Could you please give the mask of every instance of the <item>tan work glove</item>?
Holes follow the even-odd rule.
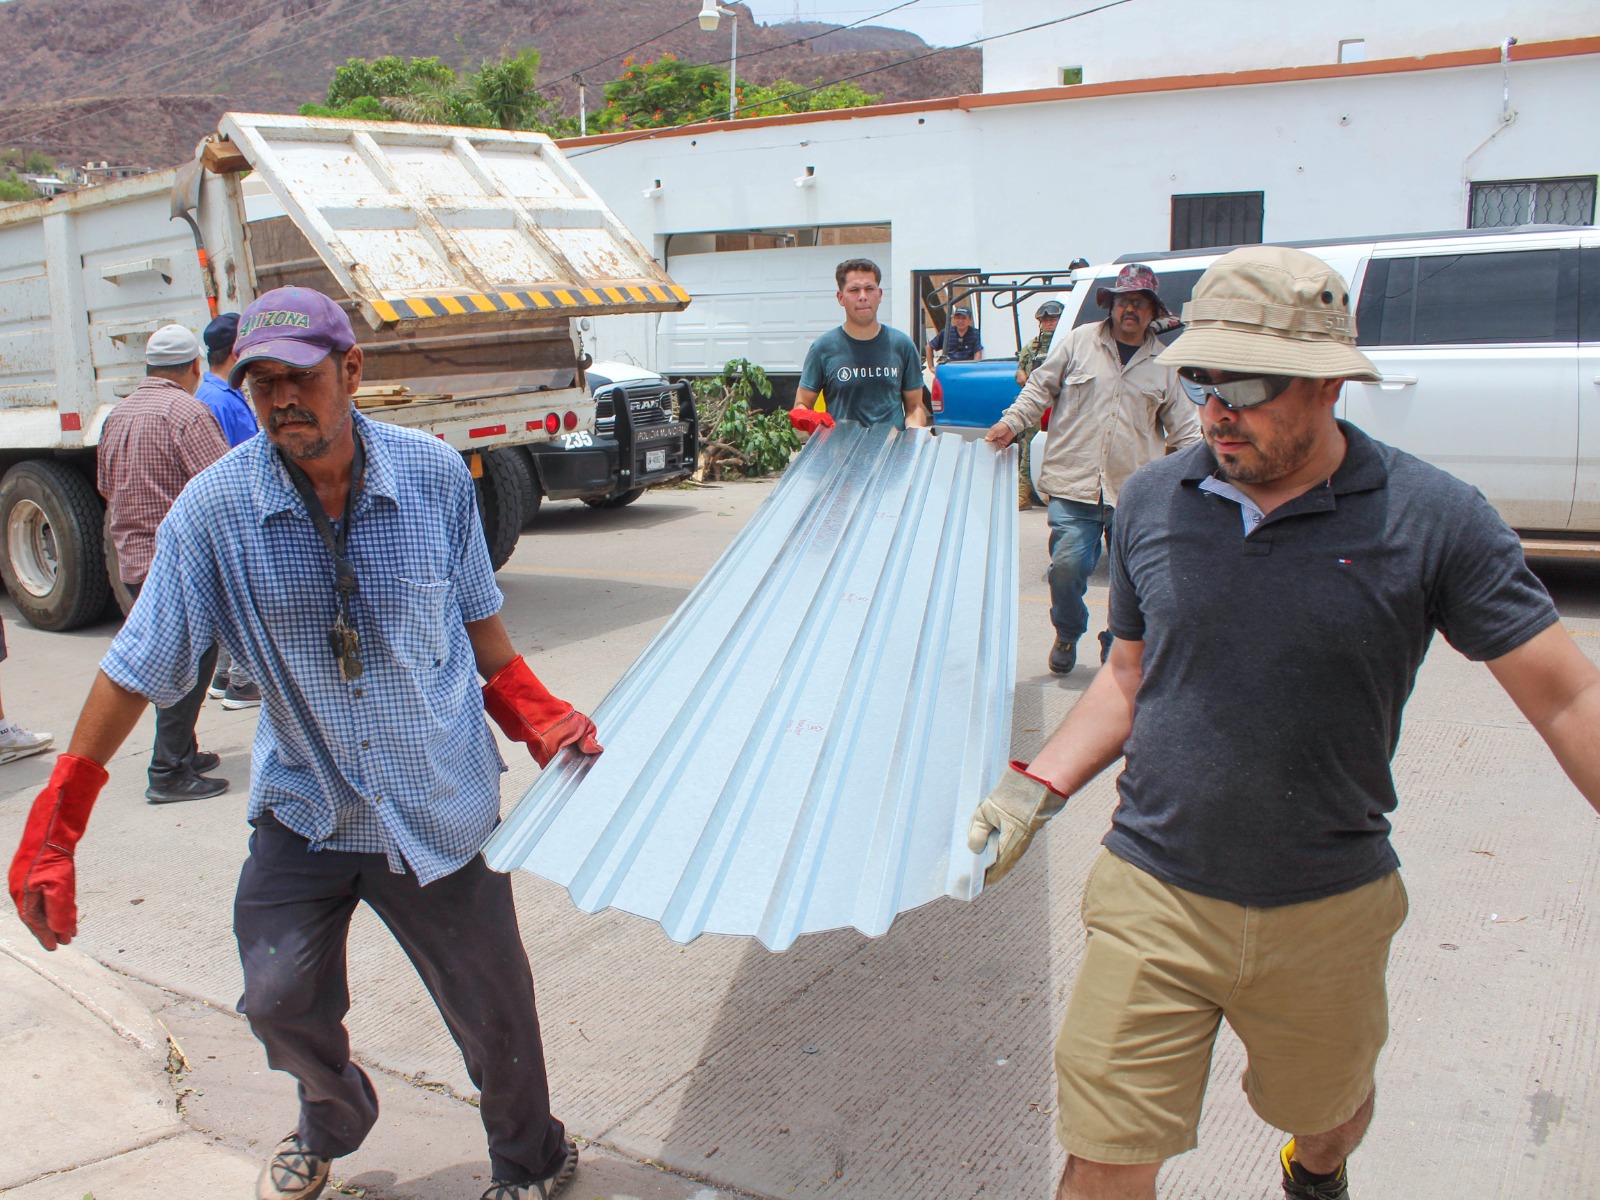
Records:
[[[998,833],[997,856],[985,874],[985,885],[992,885],[1010,871],[1020,859],[1037,831],[1064,806],[1068,798],[1044,780],[1028,773],[1021,762],[1012,761],[1007,772],[976,809],[969,826],[968,845],[973,854],[982,854],[992,835]]]

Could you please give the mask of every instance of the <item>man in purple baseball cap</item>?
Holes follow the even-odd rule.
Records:
[[[241,314],[234,343],[235,363],[229,374],[229,386],[238,387],[252,361],[269,360],[300,368],[314,367],[330,354],[347,352],[357,344],[348,316],[336,302],[312,289],[290,286],[264,293]]]
[[[379,1116],[375,1087],[349,1054],[346,940],[354,907],[365,901],[402,943],[440,1009],[479,1091],[493,1178],[484,1200],[551,1200],[575,1175],[578,1150],[552,1112],[533,984],[507,877],[488,870],[479,851],[499,820],[501,759],[486,714],[544,766],[557,754],[599,754],[594,723],[542,687],[508,637],[468,470],[460,454],[429,434],[371,420],[354,407],[364,355],[340,306],[313,290],[288,287],[264,294],[241,314],[230,383],[243,386],[264,430],[191,480],[162,522],[141,597],[106,656],[68,749],[35,803],[9,877],[19,915],[48,950],[77,935],[73,851],[107,776],[105,768],[149,701],[169,705],[193,685],[202,655],[216,641],[248,669],[262,696],[248,814],[254,829],[233,912],[245,986],[239,1008],[266,1049],[268,1064],[297,1078],[301,1100],[298,1127],[278,1144],[258,1183],[257,1200],[314,1200],[326,1187],[331,1161],[358,1148]]]
[[[1156,363],[1163,345],[1156,335],[1171,314],[1159,298],[1157,275],[1145,264],[1128,264],[1110,285],[1097,288],[1096,301],[1110,316],[1055,338],[1051,352],[1030,374],[1020,394],[988,433],[986,440],[1006,446],[1052,410],[1038,472],[1040,490],[1049,496],[1051,618],[1056,635],[1046,663],[1053,674],[1069,674],[1076,665],[1078,641],[1087,630],[1089,615],[1083,598],[1104,544],[1109,544],[1118,492],[1138,467],[1201,439],[1194,407],[1185,399],[1174,369]],[[1100,662],[1106,662],[1112,640],[1108,631],[1099,635]]]

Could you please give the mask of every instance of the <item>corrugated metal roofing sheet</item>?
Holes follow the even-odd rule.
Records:
[[[585,912],[611,907],[658,921],[673,939],[688,942],[703,932],[754,936],[776,951],[802,934],[846,926],[880,936],[899,913],[945,895],[969,900],[981,889],[982,861],[964,843],[970,812],[1004,770],[1009,749],[1016,640],[1017,538],[1015,451],[929,432],[842,424],[813,438],[748,525],[593,714],[607,750],[595,760],[566,751],[542,774],[486,846],[487,862],[498,871],[519,866],[565,886]]]

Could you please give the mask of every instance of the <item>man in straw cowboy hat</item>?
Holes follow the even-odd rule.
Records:
[[[1115,642],[1105,669],[1030,764],[1017,764],[976,810],[969,837],[975,853],[996,840],[991,884],[1014,865],[1044,821],[1101,771],[1125,755],[1117,809],[1083,897],[1088,943],[1056,1049],[1059,1137],[1069,1154],[1058,1197],[1153,1197],[1161,1162],[1194,1147],[1213,1041],[1225,1017],[1249,1053],[1243,1084],[1255,1112],[1293,1137],[1279,1154],[1284,1194],[1299,1200],[1348,1198],[1345,1164],[1373,1117],[1375,1060],[1387,1034],[1385,976],[1390,943],[1407,912],[1386,816],[1398,802],[1390,770],[1403,708],[1435,629],[1466,657],[1485,662],[1588,800],[1600,808],[1600,673],[1575,646],[1510,530],[1474,488],[1334,418],[1342,381],[1379,378],[1357,346],[1346,281],[1318,259],[1294,249],[1249,246],[1222,256],[1199,281],[1184,311],[1185,333],[1163,354],[1200,412],[1205,442],[1143,468],[1123,488],[1114,536],[1109,614]]]
[[[1161,346],[1152,323],[1171,316],[1159,297],[1156,274],[1141,263],[1123,267],[1114,285],[1098,289],[1095,302],[1110,315],[1103,321],[1079,327],[1056,341],[1054,349],[1030,375],[1020,394],[985,438],[1004,447],[1038,424],[1044,409],[1054,407],[1038,471],[1041,488],[1049,494],[1051,619],[1056,634],[1046,662],[1053,674],[1069,674],[1076,664],[1076,647],[1089,625],[1083,596],[1101,553],[1102,540],[1110,534],[1122,484],[1141,464],[1199,440],[1198,425],[1170,367],[1156,362]],[[1110,634],[1100,634],[1102,663],[1110,645]]]

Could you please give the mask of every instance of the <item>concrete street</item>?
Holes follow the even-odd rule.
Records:
[[[752,942],[709,936],[679,947],[653,925],[621,914],[581,915],[558,887],[525,875],[516,880],[523,932],[535,970],[557,1110],[585,1147],[574,1198],[1046,1198],[1062,1163],[1053,1135],[1052,1041],[1082,948],[1078,897],[1114,800],[1109,772],[1070,804],[1014,875],[970,905],[944,900],[901,918],[881,940],[846,931],[810,937],[780,956]],[[1588,1196],[1600,1177],[1600,910],[1596,900],[1600,823],[1484,668],[1464,660],[1439,639],[1421,672],[1395,768],[1402,798],[1395,832],[1412,907],[1390,965],[1392,1036],[1380,1068],[1378,1118],[1351,1166],[1353,1196],[1422,1199]],[[293,1124],[293,1082],[269,1071],[233,1005],[241,988],[229,906],[248,831],[243,820],[254,712],[227,713],[211,702],[200,717],[200,744],[221,754],[234,791],[214,801],[155,807],[141,796],[153,722],[148,715],[119,757],[77,858],[82,932],[74,951],[43,956],[12,915],[0,920],[0,1111],[9,1134],[0,1150],[0,1187],[27,1198],[246,1196],[261,1158]],[[592,709],[771,490],[770,482],[659,491],[618,512],[551,503],[500,575],[512,637],[553,690]],[[482,1134],[457,1052],[403,954],[364,910],[351,934],[351,1031],[359,1057],[375,1074],[386,1115],[366,1147],[334,1167],[342,1192],[387,1200],[475,1198],[486,1184]],[[1226,1030],[1218,1047],[1200,1146],[1164,1174],[1164,1198],[1277,1197],[1277,1135],[1253,1117],[1238,1086],[1243,1050]],[[33,631],[0,599],[11,654],[0,670],[5,714],[65,742],[113,623],[65,635]],[[1044,513],[1021,514],[1021,624],[1014,753],[1026,759],[1093,676],[1090,664],[1062,680],[1049,675]],[[1600,567],[1550,562],[1539,567],[1585,653],[1600,655]],[[52,769],[49,754],[0,767],[0,842],[8,859],[30,801]],[[521,746],[506,745],[505,805],[513,805],[537,772]],[[1089,599],[1103,618],[1103,578]]]

